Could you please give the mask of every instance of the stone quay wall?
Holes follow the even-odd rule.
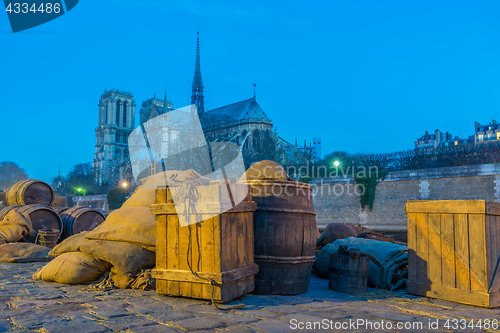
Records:
[[[109,211],[109,208],[107,200],[107,194],[103,194],[101,195],[80,196],[76,196],[72,197],[74,207],[75,206],[80,206],[103,210],[105,211]]]
[[[360,190],[350,177],[338,177],[313,179],[311,183],[314,189],[314,204],[318,227],[322,231],[330,222],[359,224],[374,230],[389,233],[406,232],[407,218],[405,211],[405,202],[411,200],[471,200],[476,199],[500,202],[500,165],[494,164],[485,164],[483,165],[397,171],[389,173],[376,187],[375,198],[372,211],[366,208],[362,211],[359,199]]]

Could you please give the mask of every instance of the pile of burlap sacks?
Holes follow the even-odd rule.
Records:
[[[11,209],[0,221],[0,262],[19,263],[50,260],[49,254],[50,248],[39,245],[28,243],[16,243],[22,240],[24,236],[28,235],[32,230],[32,224],[29,216],[25,213],[20,212],[16,209]]]
[[[146,290],[154,287],[154,280],[151,276],[150,271],[155,265],[156,235],[155,215],[151,213],[151,205],[155,203],[155,189],[159,186],[178,184],[195,179],[202,178],[199,174],[192,170],[186,171],[170,171],[159,173],[142,180],[143,183],[120,208],[112,212],[101,225],[91,231],[85,232],[69,237],[55,247],[49,254],[55,256],[53,260],[34,274],[34,278],[49,282],[55,282],[67,284],[83,284],[99,281],[98,286],[139,289]]]

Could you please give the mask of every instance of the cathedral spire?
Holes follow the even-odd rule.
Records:
[[[191,104],[194,104],[197,108],[198,113],[204,113],[204,104],[203,87],[201,75],[200,57],[199,38],[199,23],[198,21],[197,38],[196,54],[195,67],[195,71],[193,80],[192,89]]]

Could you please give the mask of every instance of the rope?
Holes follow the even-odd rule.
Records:
[[[192,267],[189,259],[191,250],[191,224],[189,224],[189,215],[192,214],[198,215],[195,205],[199,198],[199,193],[196,187],[198,185],[205,185],[203,180],[194,179],[190,181],[184,182],[178,186],[173,196],[172,194],[172,201],[175,197],[176,202],[180,199],[184,204],[184,210],[183,215],[186,219],[188,223],[188,229],[189,235],[188,239],[187,260],[187,264],[192,274],[197,277],[204,280],[209,281],[212,287],[211,300],[211,304],[220,310],[229,311],[235,309],[242,309],[245,304],[238,304],[226,307],[221,307],[215,303],[214,298],[215,286],[221,287],[222,285],[218,283],[213,279],[200,276]],[[196,241],[198,252],[197,271],[199,271],[201,262],[199,236],[198,230],[202,226],[198,223],[195,224],[196,236]]]

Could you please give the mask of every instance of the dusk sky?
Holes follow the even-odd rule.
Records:
[[[274,122],[280,136],[291,142],[321,137],[323,156],[333,151],[362,152],[389,152],[414,148],[414,141],[426,131],[436,129],[465,137],[473,134],[475,121],[487,123],[500,117],[500,1],[328,1],[314,2],[294,1],[82,0],[72,11],[53,21],[26,31],[12,34],[6,12],[0,14],[0,39],[1,81],[0,86],[1,138],[0,161],[14,161],[27,171],[29,177],[50,182],[60,169],[65,176],[76,163],[93,162],[99,99],[105,88],[132,92],[136,103],[136,125],[141,103],[154,95],[163,99],[165,89],[176,109],[189,104],[194,70],[197,20],[200,26],[201,65],[206,108],[211,109],[253,97],[253,83],[257,83],[257,101]]]

